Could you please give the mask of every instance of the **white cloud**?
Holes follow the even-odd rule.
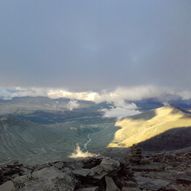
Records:
[[[75,109],[79,108],[80,104],[79,105],[78,101],[74,100],[73,100],[69,101],[69,103],[67,104],[67,108],[71,111]]]
[[[135,87],[120,87],[114,90],[115,91],[106,92],[102,92],[99,96],[95,101],[102,102],[100,101],[118,102],[122,100],[140,100],[144,98],[156,97],[160,96],[163,92],[164,91],[153,86],[137,86]]]
[[[121,87],[114,89],[116,90],[108,91],[106,90],[98,92],[92,91],[75,92],[69,91],[65,89],[40,88],[32,87],[34,88],[24,88],[20,87],[6,88],[0,88],[0,97],[3,99],[12,99],[13,97],[34,96],[44,96],[55,99],[56,98],[66,98],[75,100],[79,100],[92,101],[97,103],[105,101],[107,102],[116,103],[122,100],[132,101],[144,99],[149,98],[157,98],[163,100],[161,101],[166,101],[179,97],[183,99],[191,99],[191,91],[189,90],[183,90],[170,88],[166,87],[146,86],[135,86],[133,87]]]
[[[114,106],[112,108],[108,109],[104,109],[100,110],[104,113],[103,116],[103,117],[110,118],[118,118],[118,119],[129,116],[132,116],[140,113],[140,110],[139,112],[138,108],[135,103],[126,103],[122,101],[120,102],[114,103]]]
[[[62,98],[60,97],[66,98],[79,100],[94,101],[99,97],[99,93],[90,91],[84,92],[73,92],[62,89],[49,89],[47,92],[47,96],[51,98]]]

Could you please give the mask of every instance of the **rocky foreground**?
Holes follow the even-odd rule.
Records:
[[[74,191],[72,190],[81,191],[138,191],[191,191],[191,152],[167,153],[154,154],[144,155],[143,157],[141,150],[137,148],[133,148],[130,154],[129,154],[122,160],[118,160],[102,156],[68,162],[60,161],[34,166],[28,166],[15,162],[10,164],[0,165],[0,191]]]

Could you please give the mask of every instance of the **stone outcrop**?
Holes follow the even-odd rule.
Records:
[[[28,167],[30,166],[25,166],[16,162],[0,166],[1,179],[0,191],[76,191],[150,191],[191,191],[191,153],[171,153],[149,154],[146,156],[135,147],[134,146],[134,151],[129,154],[124,161],[120,161],[110,158],[101,156],[80,160],[76,160],[68,162],[63,161],[59,161]],[[142,162],[146,159],[149,163]]]

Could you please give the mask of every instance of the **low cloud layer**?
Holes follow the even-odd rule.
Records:
[[[79,108],[80,105],[76,100],[72,100],[68,102],[70,103],[67,104],[67,108],[71,111],[75,109]]]
[[[53,99],[60,98],[67,98],[73,100],[77,100],[92,101],[98,103],[102,102],[119,103],[124,100],[129,101],[133,101],[145,99],[150,98],[157,98],[164,102],[170,100],[180,98],[185,100],[187,99],[191,99],[191,91],[189,90],[183,90],[164,87],[150,86],[135,86],[133,87],[121,87],[111,91],[104,90],[99,92],[91,91],[78,92],[74,92],[64,89],[42,88],[34,88],[36,87],[30,88],[15,87],[11,88],[0,88],[0,98],[3,99],[11,99],[15,97],[33,96],[33,97],[37,96],[41,96],[48,97]],[[74,104],[74,102],[71,103]]]
[[[103,109],[102,112],[104,113],[103,116],[103,117],[110,118],[118,118],[118,119],[129,116],[132,116],[140,113],[140,110],[139,112],[138,108],[135,103],[131,103],[129,104],[122,101],[123,102],[118,103],[114,103],[114,106],[112,108],[108,109]]]

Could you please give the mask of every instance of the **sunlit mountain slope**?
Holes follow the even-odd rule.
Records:
[[[174,108],[169,106],[165,106],[154,110],[153,114],[150,119],[138,118],[131,119],[129,118],[123,119],[116,122],[116,126],[120,127],[120,129],[116,132],[113,141],[107,146],[112,147],[130,147],[134,144],[138,144],[139,143],[144,142],[167,132],[167,131],[179,128],[179,129],[187,127],[191,127],[191,115],[187,113],[176,108]]]

